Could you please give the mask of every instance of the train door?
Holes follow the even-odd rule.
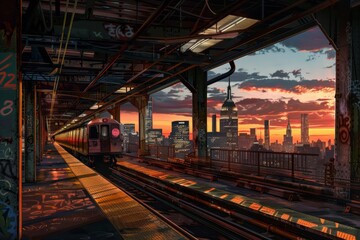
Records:
[[[104,125],[100,125],[100,139],[101,153],[109,153],[110,151],[110,142],[109,129],[109,125],[108,125],[102,124]]]

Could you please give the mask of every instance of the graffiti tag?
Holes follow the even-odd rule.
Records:
[[[1,201],[0,202],[0,239],[16,239],[17,231],[16,232],[16,227],[14,223],[16,222],[16,215],[13,208],[9,205]]]
[[[9,193],[9,189],[10,191],[12,186],[11,183],[7,180],[5,180],[1,179],[0,182],[0,195],[3,196],[7,195]]]
[[[350,128],[350,119],[348,116],[340,115],[339,118],[338,126],[339,132],[339,139],[341,143],[345,144],[349,142],[350,136],[349,130]]]
[[[108,31],[108,35],[116,39],[126,39],[130,38],[134,35],[133,28],[130,26],[126,24],[127,25],[121,25],[109,23],[110,24],[104,24],[104,28]]]
[[[5,88],[9,89],[16,90],[16,77],[14,73],[7,73],[6,71],[11,65],[11,63],[7,63],[12,60],[13,54],[9,54],[9,55],[4,58],[5,59],[0,60],[0,86],[2,86]]]
[[[2,107],[1,105],[0,108],[0,115],[5,116],[6,116],[10,115],[13,111],[14,110],[13,107],[14,104],[12,100],[5,100]]]

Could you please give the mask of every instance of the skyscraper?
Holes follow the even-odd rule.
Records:
[[[160,145],[164,142],[163,141],[162,129],[149,129],[148,132],[148,143],[151,144]]]
[[[256,129],[256,128],[250,128],[250,136],[251,146],[256,140],[257,142]]]
[[[308,114],[301,114],[301,143],[304,144],[309,144],[309,129],[308,118]]]
[[[186,153],[188,153],[190,150],[189,129],[189,121],[173,121],[172,124],[172,131],[170,135],[175,146],[175,152],[178,158],[179,157],[184,157]]]
[[[284,136],[283,146],[283,150],[286,152],[293,152],[293,141],[292,132],[290,124],[290,120],[288,118],[288,122],[286,130],[286,134]]]
[[[226,133],[226,142],[228,147],[232,148],[236,148],[238,143],[238,111],[236,106],[232,99],[231,93],[230,78],[229,79],[229,84],[227,90],[227,97],[224,102],[221,109],[220,118],[220,132],[222,132]]]
[[[214,115],[216,114],[212,115],[212,132],[215,133],[216,131],[216,115]]]
[[[270,134],[269,129],[270,121],[268,120],[264,120],[264,128],[265,132],[264,134],[265,140],[264,145],[265,149],[269,150],[270,148]]]
[[[145,125],[145,137],[147,143],[148,141],[148,131],[153,128],[152,115],[152,97],[150,97],[148,103],[147,107],[146,108]]]

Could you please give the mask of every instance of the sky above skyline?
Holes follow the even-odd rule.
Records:
[[[270,142],[277,140],[282,143],[289,117],[295,142],[300,140],[300,116],[303,112],[309,115],[310,141],[315,141],[319,139],[323,141],[333,140],[335,131],[334,127],[335,121],[335,51],[319,28],[315,27],[299,34],[249,55],[235,60],[236,70],[230,77],[233,100],[238,108],[239,124],[239,132],[249,133],[249,128],[256,128],[257,136],[264,138],[264,119],[270,120]],[[183,84],[179,83],[151,95],[153,99],[153,128],[161,128],[166,137],[171,131],[171,121],[186,120],[190,122],[190,133],[192,129],[192,94]],[[207,111],[208,119],[207,126],[209,132],[212,128],[211,119],[212,114],[217,114],[217,132],[219,128],[220,109],[226,97],[226,91],[228,83],[228,78],[208,86],[208,102]],[[135,123],[138,132],[138,111],[128,102],[121,106],[121,123]],[[229,65],[225,64],[208,72],[208,80],[229,70]]]

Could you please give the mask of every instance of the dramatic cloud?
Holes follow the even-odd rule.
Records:
[[[316,27],[299,34],[291,37],[281,42],[282,45],[287,47],[290,48],[294,48],[298,51],[303,51],[316,52],[321,49],[326,48],[332,48],[328,41],[324,35],[319,28]]]
[[[306,91],[320,91],[325,88],[334,89],[335,87],[335,82],[332,80],[305,80],[297,81],[293,80],[273,79],[268,79],[266,80],[250,80],[239,84],[238,87],[239,89],[251,91],[252,90],[264,90],[262,89],[276,90],[288,92],[292,92],[298,94],[300,94]]]
[[[289,73],[285,72],[282,70],[278,70],[276,71],[272,74],[269,75],[272,77],[285,78],[289,79]]]
[[[286,50],[285,49],[280,47],[281,45],[278,44],[274,44],[274,45],[267,47],[256,52],[252,54],[249,55],[260,55],[270,53],[285,53]]]
[[[335,59],[336,55],[336,51],[333,49],[329,49],[331,50],[326,50],[324,53],[326,54],[328,59],[330,60],[331,59]]]
[[[163,91],[161,91],[152,95],[153,99],[153,112],[156,113],[164,113],[180,115],[185,116],[191,116],[192,112],[192,96],[190,95],[185,95],[184,97],[180,98],[178,96],[174,97],[169,97],[169,94]]]
[[[230,76],[231,82],[240,82],[252,79],[264,79],[268,77],[264,75],[260,75],[260,73],[258,72],[249,73],[244,70],[244,69],[241,68],[236,71]],[[210,71],[211,73],[212,74],[208,74],[208,79],[210,80],[215,77],[219,76],[221,74],[214,74],[214,73]],[[228,77],[221,80],[219,81],[223,82],[227,82],[228,81]]]
[[[301,69],[296,69],[298,70],[294,70],[290,73],[292,73],[294,77],[301,77]]]
[[[263,125],[264,119],[269,119],[273,127],[274,126],[286,126],[287,120],[288,118],[294,123],[298,124],[300,120],[300,115],[307,112],[312,125],[320,126],[324,127],[329,126],[333,126],[334,122],[334,107],[322,102],[314,101],[306,102],[302,102],[298,100],[291,99],[287,102],[281,100],[273,101],[265,99],[249,98],[238,101],[236,104],[238,108],[239,120],[239,124],[259,124]]]

